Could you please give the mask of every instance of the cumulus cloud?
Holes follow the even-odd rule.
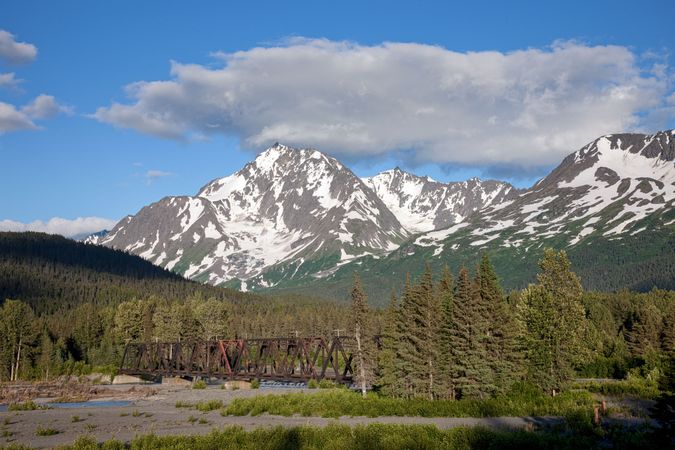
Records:
[[[0,59],[13,64],[21,64],[31,62],[37,57],[37,49],[35,45],[24,42],[17,42],[14,35],[4,30],[0,30]]]
[[[14,90],[18,89],[18,85],[24,81],[15,77],[15,73],[11,72],[9,73],[0,73],[0,88],[11,89],[9,90]]]
[[[18,110],[11,104],[0,102],[0,134],[13,131],[39,129],[28,116],[23,112]]]
[[[64,105],[60,105],[53,96],[49,95],[41,94],[33,100],[33,101],[22,108],[22,112],[23,112],[30,117],[38,119],[44,119],[53,117],[61,113],[68,114],[72,114],[72,108]]]
[[[60,113],[67,114],[72,114],[72,107],[61,105],[51,96],[42,94],[26,105],[19,110],[13,105],[8,103],[0,102],[0,134],[10,132],[22,130],[34,130],[41,128],[33,122],[34,119],[44,119],[51,118]]]
[[[346,159],[392,155],[412,163],[434,163],[526,168],[552,164],[600,134],[640,128],[646,110],[661,107],[671,91],[667,72],[657,73],[642,70],[637,56],[624,46],[590,46],[574,42],[558,42],[549,47],[504,53],[493,51],[461,53],[430,45],[397,43],[366,46],[348,42],[294,39],[286,45],[215,55],[223,64],[218,67],[172,62],[170,80],[133,83],[125,88],[131,101],[99,108],[94,115],[100,121],[164,138],[189,140],[192,135],[228,134],[240,137],[243,145],[256,151],[274,142],[313,146]]]
[[[106,229],[110,230],[116,223],[116,221],[104,218],[96,217],[79,217],[72,220],[56,217],[45,222],[38,220],[29,223],[25,223],[11,220],[0,220],[0,231],[15,231],[19,232],[28,231],[43,232],[51,234],[58,234],[67,237],[74,237],[94,233]]]

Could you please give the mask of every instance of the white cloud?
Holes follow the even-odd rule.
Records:
[[[220,133],[241,137],[244,146],[257,150],[276,141],[317,147],[342,158],[374,157],[392,153],[411,162],[457,163],[461,164],[530,167],[550,164],[599,135],[652,125],[644,123],[645,111],[662,107],[672,88],[666,72],[641,71],[637,56],[624,46],[590,46],[573,42],[557,42],[548,48],[523,50],[506,53],[491,51],[461,53],[430,45],[394,43],[370,46],[324,40],[293,39],[288,45],[215,55],[224,65],[217,67],[171,62],[171,80],[133,83],[125,89],[132,103],[117,103],[97,109],[95,117],[100,121],[165,138],[190,140],[190,136]]]
[[[9,90],[14,90],[18,89],[18,86],[23,80],[15,78],[15,73],[11,72],[9,73],[0,73],[0,88],[11,89]]]
[[[14,35],[4,30],[0,30],[0,59],[13,64],[19,64],[31,62],[37,57],[37,49],[35,45],[23,42],[17,42]]]
[[[14,131],[39,129],[26,114],[21,111],[19,111],[11,104],[0,102],[0,134]]]
[[[61,105],[57,103],[53,96],[41,94],[19,110],[13,105],[8,103],[0,102],[0,134],[10,132],[24,130],[36,130],[41,128],[32,121],[35,119],[44,119],[51,118],[60,113],[67,114],[72,114],[72,107]]]
[[[11,220],[0,220],[0,231],[31,231],[62,235],[66,237],[72,237],[84,234],[89,234],[106,229],[111,230],[117,222],[113,220],[97,217],[79,217],[72,220],[56,217],[45,222],[38,220],[28,223],[24,223]]]
[[[22,108],[22,112],[23,112],[30,117],[38,119],[44,119],[53,117],[61,113],[68,114],[72,114],[72,108],[68,106],[60,105],[53,96],[49,95],[41,94],[30,103],[26,105]]]

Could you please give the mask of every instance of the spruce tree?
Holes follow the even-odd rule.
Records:
[[[411,284],[410,275],[406,273],[406,280],[400,306],[398,310],[397,328],[400,339],[397,351],[396,366],[402,385],[399,389],[399,395],[406,398],[411,398],[414,394],[415,390],[414,383],[414,375],[415,367],[418,362],[418,357],[415,337],[416,329],[416,323],[414,319],[416,312],[416,305],[414,299],[414,290]]]
[[[531,286],[523,291],[519,307],[519,313],[524,333],[523,337],[527,353],[528,369],[528,378],[544,390],[554,394],[565,387],[574,376],[574,365],[583,358],[584,350],[582,343],[585,333],[585,311],[581,302],[582,290],[579,279],[571,270],[569,261],[564,251],[557,252],[547,248],[540,263],[539,283]]]
[[[453,383],[457,392],[461,398],[484,398],[488,396],[490,384],[490,369],[488,365],[485,345],[486,333],[486,321],[484,309],[480,303],[479,288],[478,284],[470,280],[467,268],[462,268],[459,273],[456,292],[453,307],[452,353],[454,370]]]
[[[450,399],[454,398],[453,376],[452,342],[453,316],[453,299],[454,281],[448,266],[445,265],[438,283],[437,292],[441,305],[442,312],[441,317],[441,324],[439,328],[439,344],[437,393],[440,398]]]
[[[397,351],[400,339],[398,319],[399,313],[399,307],[397,298],[395,292],[392,292],[389,306],[385,312],[384,317],[384,323],[380,340],[381,348],[378,357],[378,384],[381,392],[386,396],[394,397],[402,395],[402,389],[401,376],[397,362]]]
[[[519,377],[519,353],[517,347],[517,326],[513,312],[507,303],[495,272],[487,254],[483,254],[479,267],[477,280],[479,285],[479,293],[482,305],[486,310],[487,325],[486,342],[486,350],[491,372],[491,378],[494,384],[494,394],[504,394]]]
[[[432,401],[437,388],[439,366],[438,361],[440,351],[440,330],[443,312],[439,296],[434,292],[433,277],[431,267],[427,264],[417,290],[417,296],[419,304],[419,326],[420,334],[419,339],[421,344],[419,349],[420,355],[420,375],[421,385],[420,394],[425,395]]]

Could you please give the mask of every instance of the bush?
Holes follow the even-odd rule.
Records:
[[[46,428],[39,426],[36,429],[36,435],[39,436],[52,436],[60,433],[60,431],[56,429],[52,428]]]
[[[38,404],[32,401],[25,401],[27,402],[13,403],[8,405],[8,411],[24,411],[39,410],[50,409],[47,405]]]
[[[196,409],[202,412],[207,412],[219,409],[223,407],[223,403],[222,400],[211,400],[209,401],[203,402],[199,402],[195,405]]]
[[[584,389],[590,392],[606,395],[621,396],[632,396],[650,399],[655,399],[659,397],[660,393],[657,381],[651,380],[629,374],[628,378],[624,380],[618,380],[606,382],[598,382],[594,381],[578,383],[573,386],[578,389]]]
[[[206,389],[207,385],[205,381],[203,380],[196,380],[192,385],[192,389]]]
[[[191,408],[195,406],[193,403],[182,401],[177,401],[175,405],[176,408]]]
[[[316,389],[319,387],[319,383],[314,379],[310,379],[307,384],[307,387],[310,389]]]
[[[260,385],[260,381],[256,379],[252,379],[250,383],[251,385],[251,389],[259,389]]]

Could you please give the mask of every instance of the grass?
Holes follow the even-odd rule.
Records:
[[[87,449],[202,449],[247,450],[313,448],[348,449],[352,448],[393,450],[404,449],[453,449],[464,450],[477,448],[506,450],[515,449],[560,449],[579,450],[589,448],[596,448],[610,437],[610,443],[617,442],[623,448],[662,448],[652,434],[638,430],[615,430],[603,438],[596,432],[587,433],[582,429],[575,429],[569,426],[556,430],[537,432],[521,430],[491,430],[479,427],[467,428],[462,427],[443,430],[427,425],[375,424],[353,427],[337,424],[331,424],[324,427],[313,426],[261,428],[247,432],[241,427],[232,426],[200,436],[158,436],[154,435],[138,436],[128,443],[113,441],[100,444],[92,437],[83,436],[70,446],[62,449],[82,450]]]
[[[371,393],[365,398],[356,393],[345,390],[326,390],[313,393],[293,393],[281,395],[268,395],[249,398],[234,399],[220,414],[238,416],[267,414],[287,416],[298,414],[305,416],[337,417],[346,416],[365,416],[369,417],[388,416],[455,417],[539,416],[548,415],[562,416],[578,410],[593,411],[593,398],[588,392],[568,392],[555,397],[546,396],[535,389],[524,386],[520,386],[507,396],[481,400],[460,400],[456,401],[442,400],[431,401],[424,399],[399,399],[387,398]]]
[[[209,421],[202,417],[200,419],[199,417],[198,423],[204,425],[209,424]]]
[[[192,389],[206,389],[207,385],[205,381],[201,380],[196,380],[192,385]]]
[[[8,405],[8,411],[23,411],[40,410],[49,409],[49,407],[45,405],[41,405],[36,403],[32,401],[25,401],[27,402],[13,403]]]
[[[307,384],[307,387],[310,389],[316,389],[319,387],[319,383],[314,379],[310,379]]]
[[[13,432],[12,432],[8,430],[3,430],[0,436],[4,438],[11,438],[13,436]]]
[[[635,377],[626,379],[607,382],[597,382],[593,381],[577,383],[572,387],[579,389],[584,389],[590,392],[606,395],[619,396],[631,396],[649,399],[655,399],[659,397],[661,393],[656,382],[640,378]]]
[[[60,431],[54,428],[48,427],[44,427],[38,426],[36,429],[36,433],[35,431],[36,436],[43,436],[41,437],[48,436],[52,436],[60,433]]]
[[[176,408],[191,408],[195,406],[194,404],[189,402],[183,401],[177,401],[175,405]]]
[[[123,412],[118,415],[121,417],[125,417],[129,416],[129,413],[127,413]]]
[[[220,409],[224,406],[222,400],[211,400],[207,401],[198,402],[195,406],[196,409],[202,412],[207,412]]]
[[[189,423],[193,424],[198,421],[198,419],[192,415],[190,415],[187,420],[188,420]]]
[[[136,410],[135,410],[131,413],[132,417],[139,417],[143,414],[140,411]]]
[[[91,432],[95,430],[98,426],[94,424],[87,424],[86,423],[85,428],[88,432]]]
[[[71,421],[72,423],[76,423],[86,420],[79,417],[81,416],[76,415],[71,417]]]

